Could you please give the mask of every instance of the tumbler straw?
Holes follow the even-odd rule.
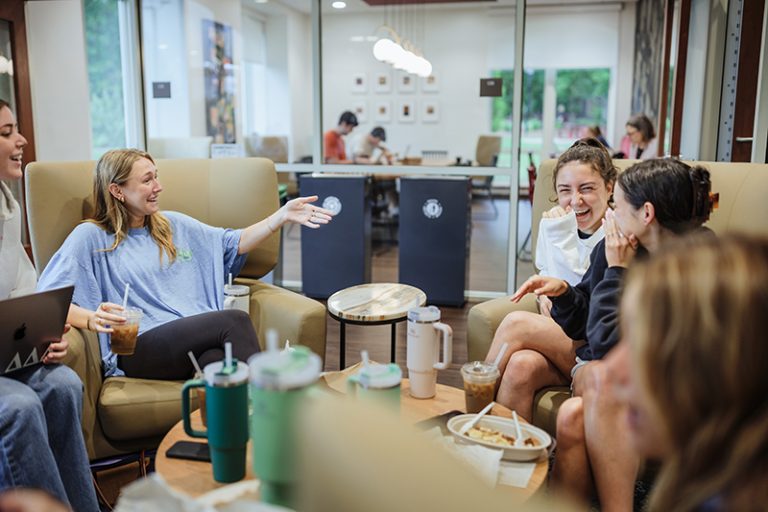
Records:
[[[187,353],[196,371],[196,375],[198,376],[202,376],[203,372],[195,358],[192,351],[191,350]]]
[[[226,342],[225,345],[225,368],[231,368],[233,363],[232,358],[232,347],[231,342]]]
[[[231,287],[233,283],[233,280],[232,273],[229,273],[228,276],[228,285]]]
[[[272,352],[276,352],[278,349],[278,338],[277,331],[273,329],[267,330],[266,337],[267,351]]]

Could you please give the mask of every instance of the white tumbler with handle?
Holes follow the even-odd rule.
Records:
[[[434,397],[436,393],[437,371],[445,369],[452,363],[452,330],[450,326],[440,322],[440,310],[434,306],[414,308],[408,311],[407,334],[407,363],[410,385],[410,393],[412,397],[424,399]],[[443,360],[439,358],[441,341],[443,348]]]
[[[249,314],[250,292],[249,286],[239,285],[225,284],[224,289],[224,309],[238,309],[243,311]]]

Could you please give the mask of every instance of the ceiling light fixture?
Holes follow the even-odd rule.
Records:
[[[332,3],[331,6],[336,9],[343,9],[346,7],[346,3],[343,1],[341,1],[337,0]]]
[[[431,75],[432,71],[432,65],[410,41],[401,38],[394,29],[385,25],[379,28],[389,32],[390,38],[385,37],[378,40],[373,46],[373,54],[376,59],[382,62],[392,65],[394,69],[402,70],[408,73],[417,75],[421,77],[427,77]]]

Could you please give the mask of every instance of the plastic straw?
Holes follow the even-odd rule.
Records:
[[[127,304],[128,296],[130,289],[130,283],[127,283],[126,286],[124,294],[122,306],[124,311],[127,307]]]
[[[232,349],[231,342],[226,342],[225,345],[225,368],[231,368],[233,363],[232,358]]]
[[[514,425],[515,425],[516,434],[515,445],[518,446],[523,443],[522,442],[522,435],[518,418],[517,414],[515,410],[512,411]]]
[[[278,338],[277,331],[273,329],[267,330],[266,336],[267,352],[274,352],[278,351]]]
[[[506,341],[502,346],[497,356],[494,361],[493,366],[496,368],[498,368],[508,348],[508,344]]]
[[[232,273],[229,273],[228,276],[228,285],[231,287],[233,284],[233,280]]]
[[[367,350],[362,350],[361,352],[361,356],[363,364],[363,366],[366,370],[369,368],[370,364],[369,355]]]
[[[187,353],[195,369],[197,374],[201,376],[203,375],[203,372],[199,365],[199,364],[194,356],[192,351],[191,350]]]

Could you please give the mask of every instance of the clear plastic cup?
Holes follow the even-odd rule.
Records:
[[[465,363],[460,370],[463,378],[467,413],[478,413],[488,404],[494,400],[496,388],[496,384],[500,375],[498,368],[490,364],[479,361]]]
[[[110,336],[110,342],[111,350],[114,354],[123,355],[131,355],[134,353],[141,319],[143,316],[143,312],[140,308],[127,308],[118,314],[126,318],[125,324],[118,324],[112,325],[113,331]]]

